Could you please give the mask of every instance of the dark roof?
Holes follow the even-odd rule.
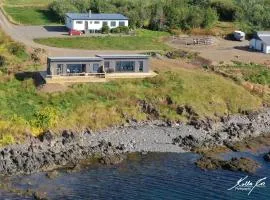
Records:
[[[256,33],[254,38],[260,40],[264,43],[268,45],[270,45],[270,32],[268,31],[261,31]]]
[[[65,15],[74,20],[127,20],[129,19],[125,16],[121,14],[97,14],[81,13],[68,13]]]
[[[118,55],[116,54],[114,55],[95,55],[98,57],[106,59],[148,59],[149,57],[148,55],[138,54],[122,54],[124,55],[118,54]]]
[[[101,61],[104,59],[97,57],[48,57],[48,60],[51,62],[86,62],[97,61]]]

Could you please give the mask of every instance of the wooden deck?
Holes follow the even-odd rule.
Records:
[[[156,73],[151,71],[152,72],[146,73],[87,73],[73,74],[54,76],[49,76],[45,73],[47,72],[40,72],[41,75],[46,82],[47,84],[54,83],[76,83],[95,82],[106,82],[115,79],[125,79],[142,78],[153,77],[157,75]]]

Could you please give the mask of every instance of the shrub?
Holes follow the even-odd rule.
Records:
[[[110,31],[110,29],[108,25],[104,25],[101,30],[102,33],[104,34],[108,34]]]
[[[125,26],[120,26],[120,31],[121,33],[125,33],[128,34],[129,32],[129,27]]]
[[[55,108],[47,106],[41,109],[37,112],[34,114],[35,118],[32,122],[31,120],[31,125],[38,128],[47,129],[54,127],[58,122],[59,120],[59,111]]]
[[[0,146],[4,146],[12,144],[16,143],[15,142],[15,141],[14,137],[10,134],[4,134],[0,139]]]
[[[20,56],[24,54],[25,54],[25,46],[23,44],[15,42],[11,42],[13,43],[10,43],[8,47],[8,51],[12,54],[16,56]]]
[[[129,32],[129,28],[125,26],[121,26],[111,29],[111,33],[123,33],[128,34]]]
[[[1,67],[5,66],[6,62],[6,58],[4,56],[0,55],[0,67]]]
[[[120,27],[115,27],[117,28],[112,28],[111,31],[111,33],[121,33]]]

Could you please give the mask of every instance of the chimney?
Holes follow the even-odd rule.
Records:
[[[88,14],[90,18],[92,13],[90,9]]]

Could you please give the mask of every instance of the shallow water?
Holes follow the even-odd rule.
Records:
[[[86,168],[78,172],[71,173],[61,172],[57,178],[53,179],[48,179],[43,172],[35,175],[10,178],[12,183],[15,188],[26,189],[31,189],[46,192],[49,198],[55,200],[63,199],[67,200],[112,199],[123,199],[134,200],[141,199],[145,200],[152,199],[168,200],[173,199],[189,200],[204,199],[212,200],[223,199],[229,200],[236,199],[246,199],[269,200],[270,198],[270,163],[266,163],[262,158],[262,154],[241,153],[236,156],[247,156],[257,160],[263,166],[254,174],[249,176],[250,180],[254,182],[263,177],[269,177],[266,181],[266,188],[255,188],[249,196],[247,191],[228,191],[227,189],[235,185],[238,180],[246,176],[244,173],[220,170],[214,171],[203,171],[199,169],[194,165],[194,161],[198,158],[198,155],[190,153],[180,154],[167,153],[163,154],[149,154],[142,157],[134,157],[117,166],[112,166],[108,167],[104,166]],[[23,197],[8,193],[0,190],[0,199],[13,199],[17,200],[26,199],[33,199],[30,197]],[[229,158],[236,155],[236,153],[223,155],[225,158]]]

